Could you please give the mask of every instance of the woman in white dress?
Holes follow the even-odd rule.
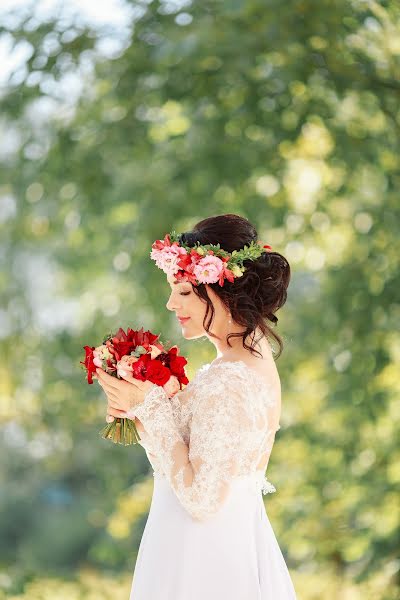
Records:
[[[107,419],[124,415],[134,420],[153,470],[154,482],[152,502],[139,548],[129,600],[296,600],[296,595],[290,575],[265,509],[262,494],[276,491],[265,475],[276,432],[280,427],[281,387],[269,339],[274,338],[282,349],[282,341],[267,323],[277,323],[276,311],[285,303],[291,268],[283,256],[257,241],[257,232],[250,222],[238,215],[226,214],[204,219],[190,232],[168,235],[154,243],[151,255],[165,272],[172,289],[166,307],[177,314],[185,339],[195,339],[205,336],[215,345],[217,358],[200,368],[190,383],[170,399],[162,387],[130,378],[125,383],[99,371],[98,378],[108,398]]]

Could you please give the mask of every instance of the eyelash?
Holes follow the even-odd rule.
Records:
[[[192,292],[186,292],[184,293],[180,293],[180,295],[184,295],[185,296],[190,294]]]

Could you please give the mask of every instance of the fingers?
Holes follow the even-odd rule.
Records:
[[[114,387],[104,380],[99,378],[98,382],[106,394],[108,396],[112,396],[113,398],[117,398],[119,394],[117,392],[121,391]]]
[[[137,390],[135,391],[142,390],[147,383],[148,385],[148,381],[142,381],[137,379],[130,375],[124,375],[121,380],[119,380],[121,384],[125,387],[129,384],[130,389]]]
[[[100,368],[97,368],[96,371],[98,378],[99,383],[112,389],[118,390],[118,380],[104,371]]]
[[[127,384],[132,385],[141,390],[150,382],[147,381],[142,381],[133,377],[130,373],[126,373],[126,371],[124,375],[121,375],[121,379],[112,376],[107,373],[100,368],[96,368],[96,372],[98,376],[98,380],[101,385],[105,387],[106,386],[117,391],[128,389]]]
[[[113,393],[112,390],[111,390],[105,386],[100,384],[108,399],[110,399],[113,403],[117,404],[118,402],[118,395]]]
[[[131,403],[127,404],[122,402],[120,398],[116,396],[113,396],[106,392],[107,402],[107,413],[115,416],[124,418],[127,408],[131,406]]]
[[[107,394],[108,401],[108,405],[112,408],[116,410],[120,410],[120,404],[118,400],[118,398],[108,395]]]
[[[119,402],[119,398],[117,394],[115,394],[110,390],[106,388],[107,387],[103,385],[99,382],[107,398],[108,403],[108,407],[113,409],[118,410],[120,406]]]
[[[107,410],[107,415],[110,415],[117,418],[123,418],[123,414],[125,414],[125,412],[119,409],[114,408],[108,405]]]
[[[106,395],[108,403],[108,414],[113,415],[111,416],[125,418],[124,416],[128,410],[140,402],[149,385],[153,386],[154,384],[137,380],[138,385],[113,377],[109,375],[104,375],[100,368],[98,369],[99,373],[98,382],[104,391]]]
[[[142,387],[145,382],[140,380],[140,379],[135,378],[131,373],[123,372],[124,374],[120,371],[120,374],[123,380],[135,386],[140,389]]]

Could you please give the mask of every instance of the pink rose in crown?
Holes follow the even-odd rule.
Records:
[[[167,382],[162,386],[165,391],[169,397],[170,398],[176,394],[180,389],[179,379],[175,376],[171,376]]]
[[[166,240],[158,244],[153,244],[152,250],[150,254],[150,257],[155,260],[158,267],[162,269],[166,273],[172,275],[176,273],[179,269],[178,262],[182,256],[186,255],[186,250],[178,245],[176,242],[170,244],[169,240]]]
[[[224,263],[219,257],[212,255],[207,255],[198,262],[194,267],[193,271],[195,275],[200,283],[214,283],[218,281],[221,275],[224,271]]]

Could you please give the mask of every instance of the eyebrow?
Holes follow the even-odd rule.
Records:
[[[175,285],[188,283],[190,282],[184,281],[173,281],[174,286]],[[168,281],[169,285],[171,285],[170,282],[169,283]]]

